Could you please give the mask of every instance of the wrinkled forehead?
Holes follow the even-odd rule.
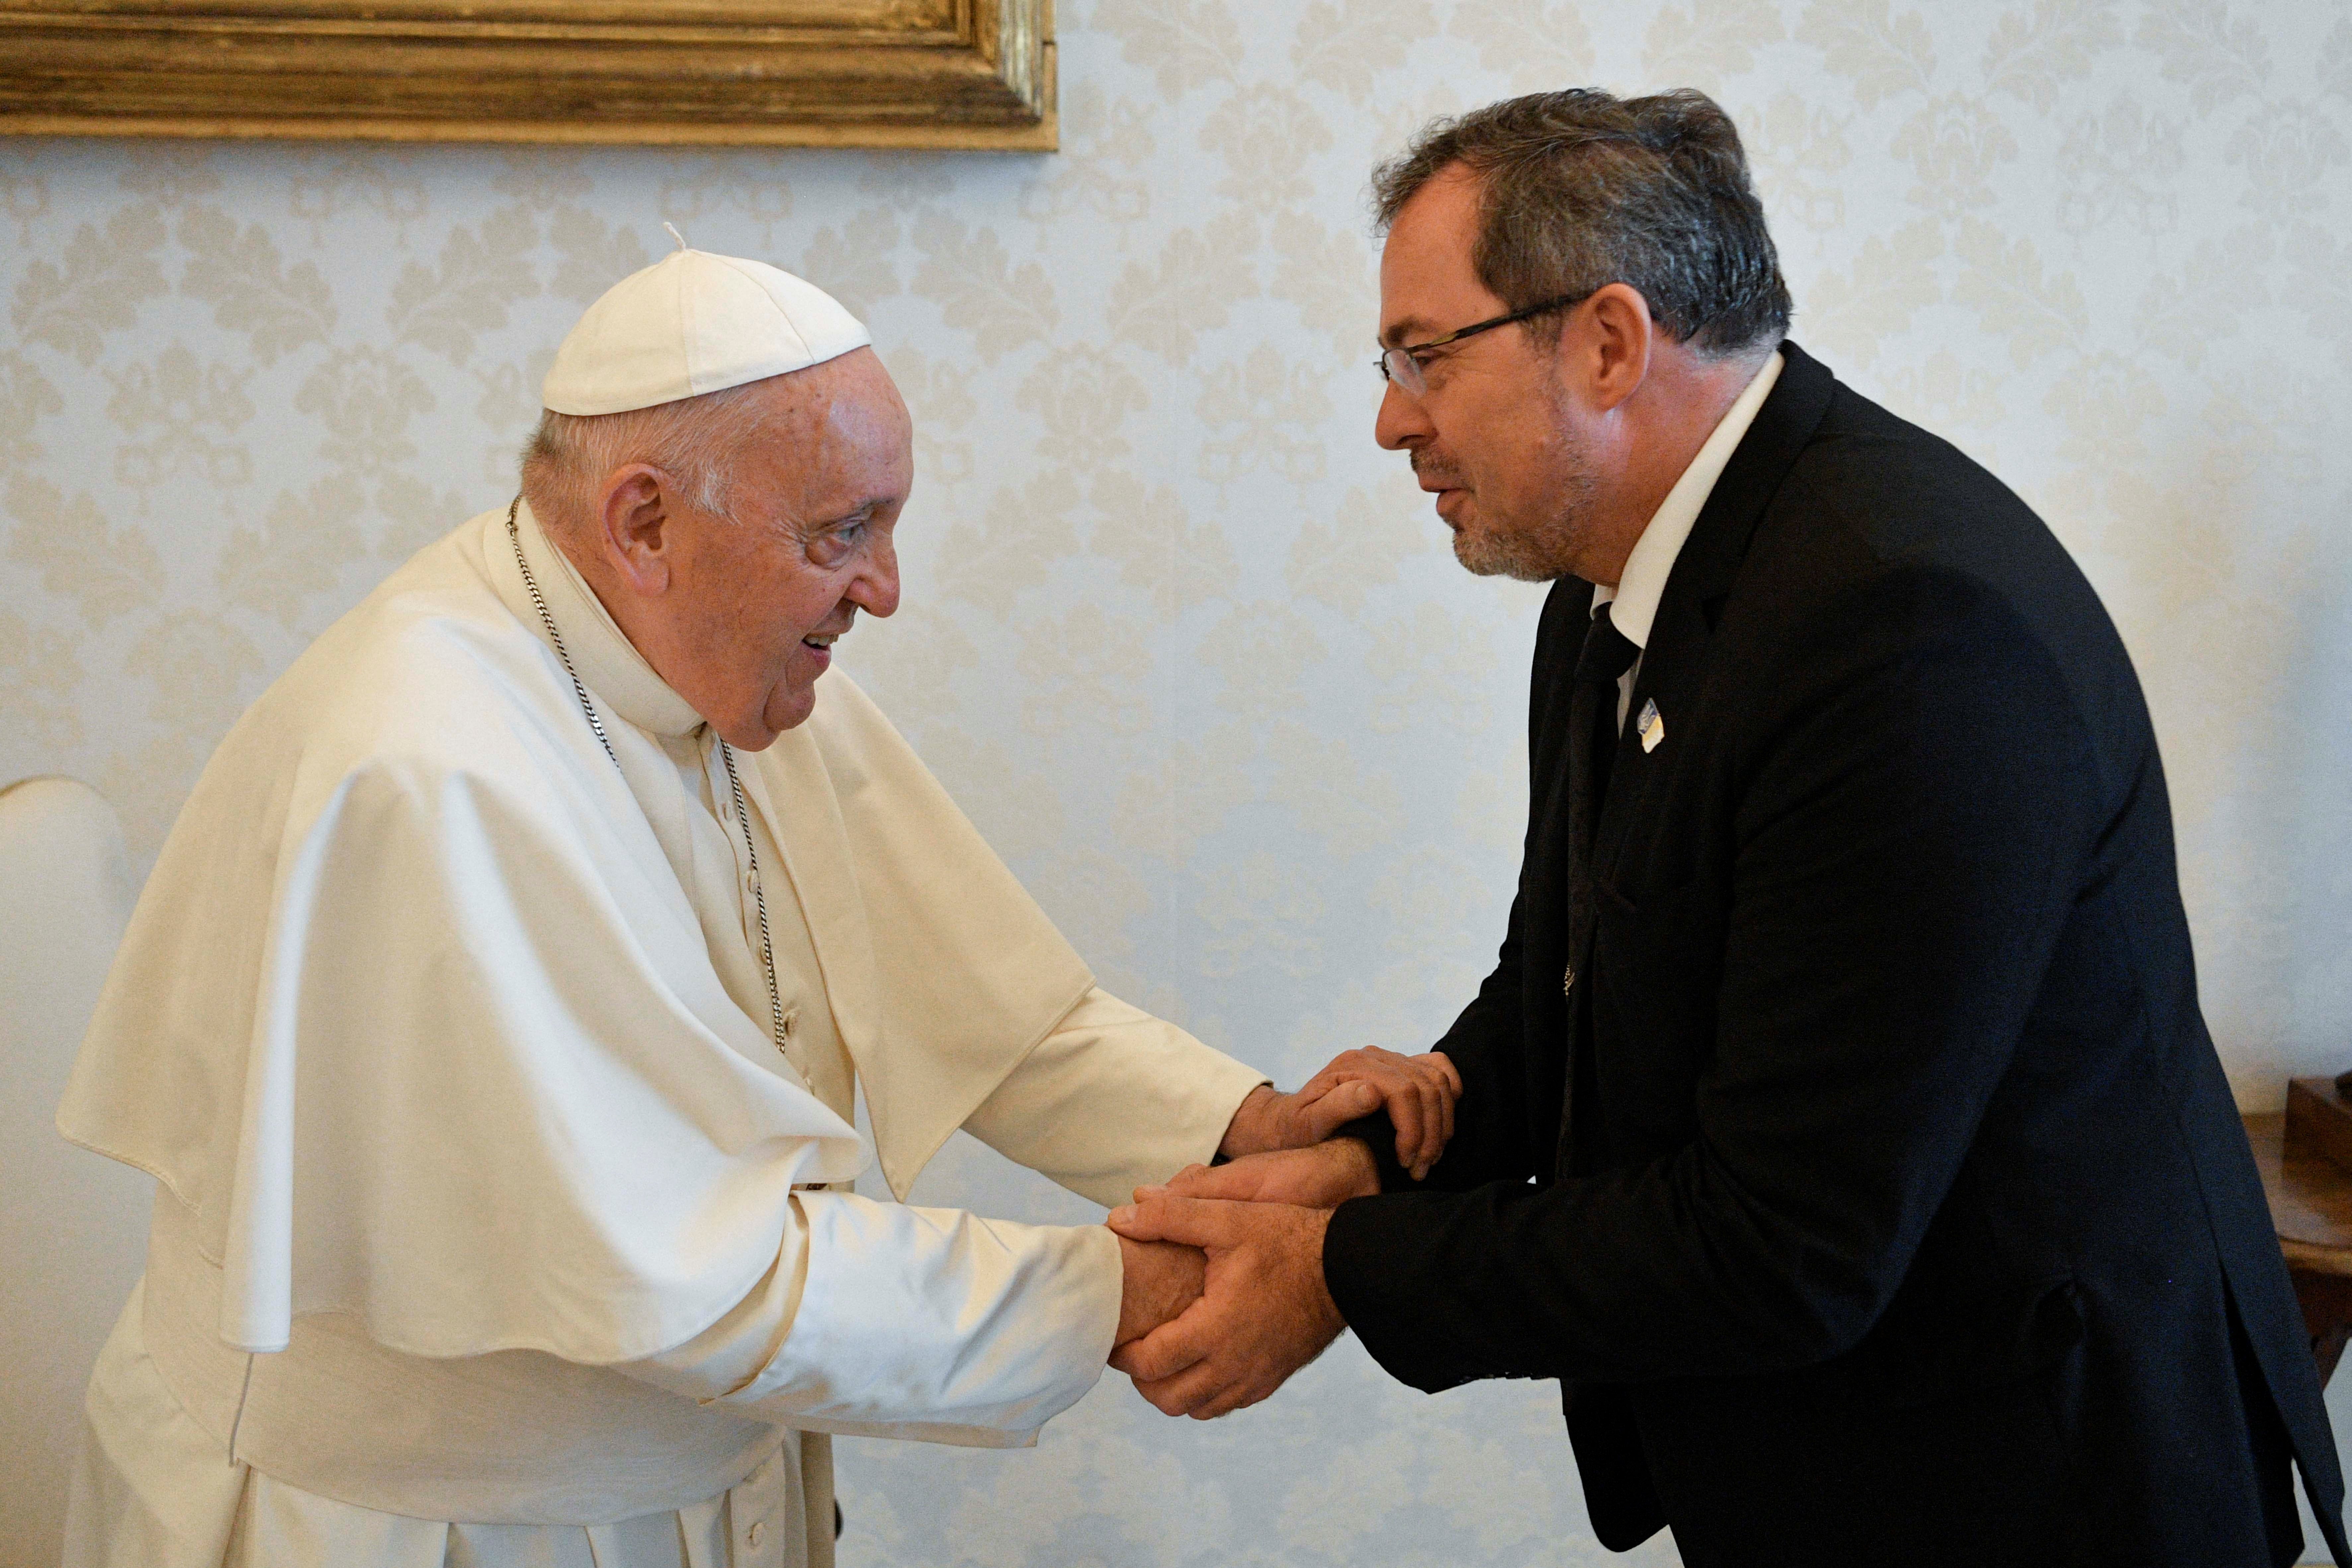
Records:
[[[911,436],[911,417],[901,395],[877,355],[869,348],[861,348],[824,363],[771,379],[772,423],[805,439],[841,438],[860,441],[880,435]]]
[[[851,491],[879,500],[901,498],[912,476],[911,414],[887,370],[870,349],[860,349],[821,364],[772,378],[761,386],[762,414],[749,435],[750,458],[779,480],[790,476],[792,489],[810,493],[810,500],[836,505]]]

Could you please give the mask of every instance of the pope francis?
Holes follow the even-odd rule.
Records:
[[[908,417],[858,321],[813,286],[765,265],[681,248],[592,305],[555,356],[519,497],[421,552],[320,637],[241,719],[205,771],[141,900],[59,1112],[67,1137],[160,1178],[147,1267],[94,1371],[68,1517],[68,1566],[802,1565],[833,1561],[831,1432],[1017,1446],[1091,1387],[1109,1353],[1198,1295],[1202,1255],[1085,1227],[1017,1226],[849,1192],[866,1158],[852,1114],[862,1088],[884,1182],[899,1195],[956,1127],[1102,1204],[1209,1157],[1309,1142],[1384,1108],[1408,1165],[1434,1161],[1457,1088],[1444,1059],[1350,1052],[1295,1093],[1106,994],[869,700],[827,664],[859,612],[887,617],[899,595],[892,531],[912,479]]]

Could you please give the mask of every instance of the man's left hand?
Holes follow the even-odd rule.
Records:
[[[1410,1057],[1373,1047],[1341,1053],[1297,1090],[1285,1095],[1263,1084],[1244,1099],[1234,1116],[1217,1152],[1227,1159],[1318,1143],[1351,1121],[1385,1110],[1396,1131],[1396,1158],[1419,1180],[1441,1155],[1453,1132],[1454,1103],[1462,1092],[1461,1077],[1447,1057],[1437,1051]]]
[[[1108,1222],[1117,1232],[1138,1241],[1170,1240],[1203,1247],[1208,1257],[1204,1294],[1172,1321],[1115,1352],[1109,1363],[1130,1376],[1144,1397],[1162,1413],[1210,1419],[1262,1401],[1328,1346],[1346,1326],[1323,1281],[1321,1252],[1330,1212],[1283,1205],[1170,1197],[1156,1198],[1112,1212]]]

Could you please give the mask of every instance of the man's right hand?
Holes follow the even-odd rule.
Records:
[[[1139,1204],[1160,1196],[1222,1199],[1289,1205],[1328,1210],[1353,1197],[1376,1195],[1380,1190],[1377,1170],[1370,1151],[1357,1139],[1342,1137],[1305,1148],[1249,1155],[1218,1166],[1191,1165],[1162,1185],[1137,1188],[1134,1196]]]
[[[1202,1294],[1206,1258],[1199,1247],[1168,1242],[1139,1242],[1118,1236],[1123,1269],[1121,1306],[1114,1349],[1143,1336],[1176,1317]]]

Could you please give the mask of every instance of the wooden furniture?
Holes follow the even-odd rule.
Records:
[[[2352,1171],[2330,1160],[2302,1135],[2301,1130],[2289,1149],[2285,1114],[2267,1113],[2243,1117],[2272,1213],[2274,1228],[2294,1287],[2324,1384],[2333,1373],[2352,1334]],[[2297,1087],[2323,1086],[2328,1097],[2336,1098],[2330,1079],[2297,1080]]]
[[[1052,0],[12,0],[0,6],[0,133],[518,142],[839,145],[1050,151],[1056,146]]]

